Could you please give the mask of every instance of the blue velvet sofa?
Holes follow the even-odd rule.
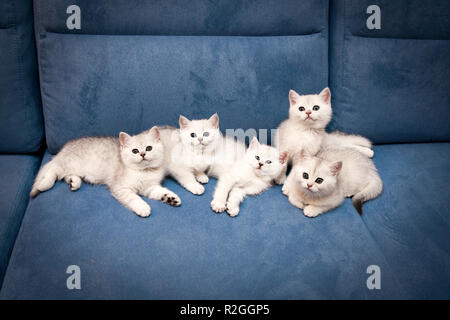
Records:
[[[446,0],[424,1],[414,0],[267,0],[263,1],[101,0],[9,0],[0,2],[0,254],[1,299],[450,299],[450,126],[450,3]],[[196,119],[219,112],[221,128],[274,129],[288,114],[288,92],[291,88],[302,93],[315,93],[330,85],[334,112],[330,129],[365,135],[376,144],[374,160],[384,182],[383,195],[367,203],[363,216],[358,215],[348,199],[337,209],[311,220],[289,204],[278,185],[259,196],[246,199],[237,218],[213,213],[209,206],[216,181],[209,181],[204,195],[194,196],[169,179],[163,183],[182,197],[182,206],[175,208],[149,199],[153,215],[141,219],[114,200],[105,187],[84,184],[78,192],[71,192],[65,183],[58,182],[53,189],[30,201],[28,194],[38,168],[71,139],[89,135],[118,135],[119,131],[135,133],[157,124],[176,125],[179,113]],[[67,288],[67,267],[76,264],[81,270],[81,290]],[[368,29],[366,22],[373,12],[366,13],[370,4],[380,7],[381,29]],[[379,267],[381,289],[371,289],[366,284],[373,264]],[[66,27],[71,15],[70,4],[80,7],[80,29]]]

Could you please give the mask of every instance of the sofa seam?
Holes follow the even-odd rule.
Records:
[[[343,13],[343,39],[342,37],[343,42],[341,54],[342,58],[341,85],[342,89],[346,88],[345,87],[346,79],[345,65],[346,67],[348,61],[346,53],[347,51],[347,20],[347,2],[348,1],[344,0]],[[360,215],[359,218],[364,226],[366,231],[374,243],[375,246],[380,253],[390,270],[392,275],[401,287],[403,292],[407,293],[399,280],[392,267],[390,262],[374,237]],[[342,97],[341,99],[341,105],[344,105]],[[345,97],[345,89],[344,91],[343,97]]]
[[[213,34],[209,35],[201,34],[196,35],[176,34],[131,34],[123,33],[125,34],[103,33],[77,33],[59,32],[44,30],[45,34],[52,34],[74,36],[106,36],[129,37],[187,37],[199,37],[232,38],[266,38],[289,37],[297,37],[310,36],[319,34],[323,34],[324,31],[327,31],[327,28],[321,28],[321,29],[307,33],[301,34],[290,34],[268,35],[231,35],[221,35]]]
[[[3,286],[5,282],[6,276],[10,265],[17,240],[19,236],[22,232],[22,227],[25,216],[25,212],[26,213],[30,204],[30,198],[28,197],[29,191],[27,187],[24,194],[21,197],[21,192],[20,187],[14,198],[14,204],[23,202],[21,201],[16,201],[23,197],[26,203],[20,215],[20,221],[19,225],[12,242],[8,254],[6,267],[4,271],[3,276],[0,283],[0,294],[3,290]],[[39,168],[42,161],[41,157],[36,156],[39,160],[32,172],[31,176],[33,180]],[[19,186],[24,185],[27,177],[27,175],[22,175],[19,182]],[[18,206],[16,205],[11,207],[11,209],[17,210]],[[33,154],[31,157],[35,157]]]
[[[34,21],[33,24],[34,40],[36,49],[36,53],[38,74],[38,78],[40,97],[43,130],[42,145],[48,146],[47,136],[46,131],[47,122],[46,121],[46,110],[44,102],[45,91],[44,87],[43,72],[43,68],[41,58],[42,57],[41,50],[42,52],[40,37],[41,39],[40,24],[40,5],[43,5],[44,2],[37,3],[39,1],[35,0],[33,2],[33,17]]]

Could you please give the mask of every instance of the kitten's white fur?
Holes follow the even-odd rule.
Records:
[[[289,109],[289,118],[282,122],[279,126],[277,132],[276,141],[280,152],[288,152],[288,163],[293,163],[295,159],[294,155],[298,154],[302,151],[311,156],[317,155],[323,143],[325,147],[347,148],[349,147],[361,152],[369,157],[373,156],[372,146],[369,140],[360,136],[354,135],[347,135],[336,131],[330,134],[325,133],[325,129],[332,117],[331,96],[330,88],[326,87],[318,94],[300,95],[292,89],[289,93],[290,108]],[[279,184],[283,184],[286,178],[287,164],[281,174],[275,181]]]
[[[321,150],[316,157],[311,157],[301,153],[298,160],[292,169],[285,183],[285,189],[291,203],[295,206],[303,210],[304,216],[313,217],[337,207],[344,201],[345,197],[353,196],[352,201],[358,212],[362,214],[362,204],[367,201],[376,197],[382,192],[383,185],[375,166],[370,158],[355,150],[350,148],[333,149],[329,148]],[[318,178],[324,179],[321,183],[316,182]],[[306,178],[302,175],[307,174]]]
[[[69,185],[72,191],[78,190],[81,186],[83,180],[89,183],[106,185],[110,190],[112,195],[123,205],[142,217],[150,216],[151,208],[139,195],[152,199],[162,201],[172,205],[179,206],[181,202],[180,198],[173,192],[161,186],[165,174],[164,161],[164,148],[160,140],[160,133],[156,126],[133,137],[121,131],[119,138],[111,137],[87,137],[68,142],[52,160],[42,167],[37,176],[30,194],[33,197],[53,187],[56,180],[64,179]],[[137,149],[139,153],[133,153],[132,149]],[[145,149],[150,146],[150,151]]]
[[[202,184],[209,182],[208,176],[218,177],[242,155],[245,153],[245,145],[230,137],[222,135],[219,128],[219,118],[217,114],[213,114],[209,119],[190,120],[183,116],[179,117],[179,129],[171,127],[164,127],[160,128],[161,138],[165,147],[165,161],[167,164],[167,173],[180,183],[185,189],[194,194],[204,194],[204,188]]]
[[[253,195],[260,194],[271,186],[273,179],[279,176],[287,159],[286,153],[280,155],[277,149],[266,145],[260,145],[255,136],[251,142],[244,156],[238,160],[226,171],[221,174],[218,180],[211,205],[212,210],[218,213],[226,210],[230,216],[236,216],[239,212],[239,205],[247,195]]]
[[[295,159],[294,155],[302,151],[309,155],[313,155],[317,154],[324,138],[326,134],[325,129],[330,120],[332,115],[331,102],[331,93],[328,86],[318,94],[300,95],[293,90],[289,90],[289,100],[290,104],[289,113],[289,118],[283,121],[278,127],[276,139],[277,145],[280,152],[287,152],[288,156],[288,163],[292,163]],[[286,180],[286,170],[287,166],[285,166],[281,174],[275,181],[281,185]]]
[[[338,149],[343,148],[351,148],[361,153],[369,158],[373,158],[374,152],[372,149],[372,143],[366,138],[359,135],[349,134],[345,134],[338,131],[335,131],[329,134],[326,134],[322,142],[322,146],[321,147],[325,149],[330,148]]]

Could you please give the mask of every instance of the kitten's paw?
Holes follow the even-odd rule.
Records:
[[[239,211],[239,207],[233,207],[231,208],[227,208],[227,213],[232,217],[234,217],[238,215],[240,210]]]
[[[181,204],[181,199],[174,193],[172,192],[164,194],[161,198],[161,201],[168,204],[172,206],[180,206]]]
[[[282,188],[282,193],[287,196],[289,195],[288,189],[285,183]]]
[[[304,207],[304,203],[296,198],[295,196],[288,196],[288,201],[294,206],[300,209],[303,209]]]
[[[363,152],[367,157],[372,158],[373,158],[374,154],[374,151],[371,149],[367,149]]]
[[[286,178],[286,174],[282,174],[282,175],[278,177],[275,180],[274,178],[275,183],[280,185],[285,183],[287,176]]]
[[[200,183],[205,184],[209,182],[209,179],[207,175],[203,173],[202,173],[195,175],[196,180]]]
[[[204,188],[200,183],[195,183],[197,184],[193,184],[186,186],[186,189],[192,193],[196,195],[200,195],[204,193],[205,189]]]
[[[141,217],[147,217],[149,216],[151,212],[151,208],[150,207],[147,203],[143,202],[143,203],[136,204],[133,209],[136,214]]]
[[[218,201],[213,199],[211,202],[211,208],[214,212],[219,213],[224,212],[226,209],[226,204],[223,202]]]
[[[71,191],[75,191],[79,189],[80,188],[82,184],[82,180],[80,177],[72,175],[73,176],[66,176],[64,179],[69,186]]]
[[[315,217],[322,213],[322,209],[320,208],[309,205],[309,206],[304,207],[303,212],[305,216],[310,217]]]

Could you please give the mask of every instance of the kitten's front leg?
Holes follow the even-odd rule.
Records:
[[[154,185],[147,188],[146,189],[143,193],[144,196],[150,199],[157,200],[161,201],[168,204],[172,206],[180,206],[181,204],[181,200],[178,195],[173,192],[170,190],[160,185]]]
[[[300,209],[303,209],[304,207],[304,203],[295,195],[289,194],[288,197],[289,202],[294,206]]]
[[[183,187],[192,193],[196,195],[200,195],[204,193],[204,187],[198,182],[197,181],[193,173],[188,170],[188,169],[182,167],[180,168],[172,168],[170,172],[170,173],[174,179],[178,181]]]
[[[132,190],[128,188],[123,188],[117,187],[119,188],[111,188],[111,192],[114,198],[115,198],[123,205],[134,212],[138,215],[142,217],[146,217],[150,215],[151,209],[149,205],[139,196]]]
[[[282,189],[282,193],[287,196],[289,196],[289,191],[292,186],[294,182],[294,173],[292,169],[291,172],[287,177],[286,180],[283,185]]]
[[[214,193],[213,198],[213,199],[210,204],[213,211],[217,212],[215,213],[220,213],[226,210],[226,203],[230,189],[231,189],[234,183],[234,180],[229,177],[223,176],[218,180]]]
[[[312,205],[308,205],[304,207],[303,212],[305,216],[310,217],[315,217],[329,210],[323,207],[316,206]]]
[[[227,213],[232,217],[234,217],[238,215],[240,210],[239,207],[240,203],[242,202],[245,197],[246,193],[244,189],[240,188],[234,188],[230,191],[229,195],[228,200],[226,204],[227,209]]]
[[[274,178],[275,183],[280,185],[285,183],[287,177],[286,174],[287,169],[287,165],[286,163],[283,167],[282,171],[279,176],[275,179]]]
[[[203,184],[208,183],[209,181],[209,179],[207,175],[203,172],[195,172],[194,174],[197,181]]]

